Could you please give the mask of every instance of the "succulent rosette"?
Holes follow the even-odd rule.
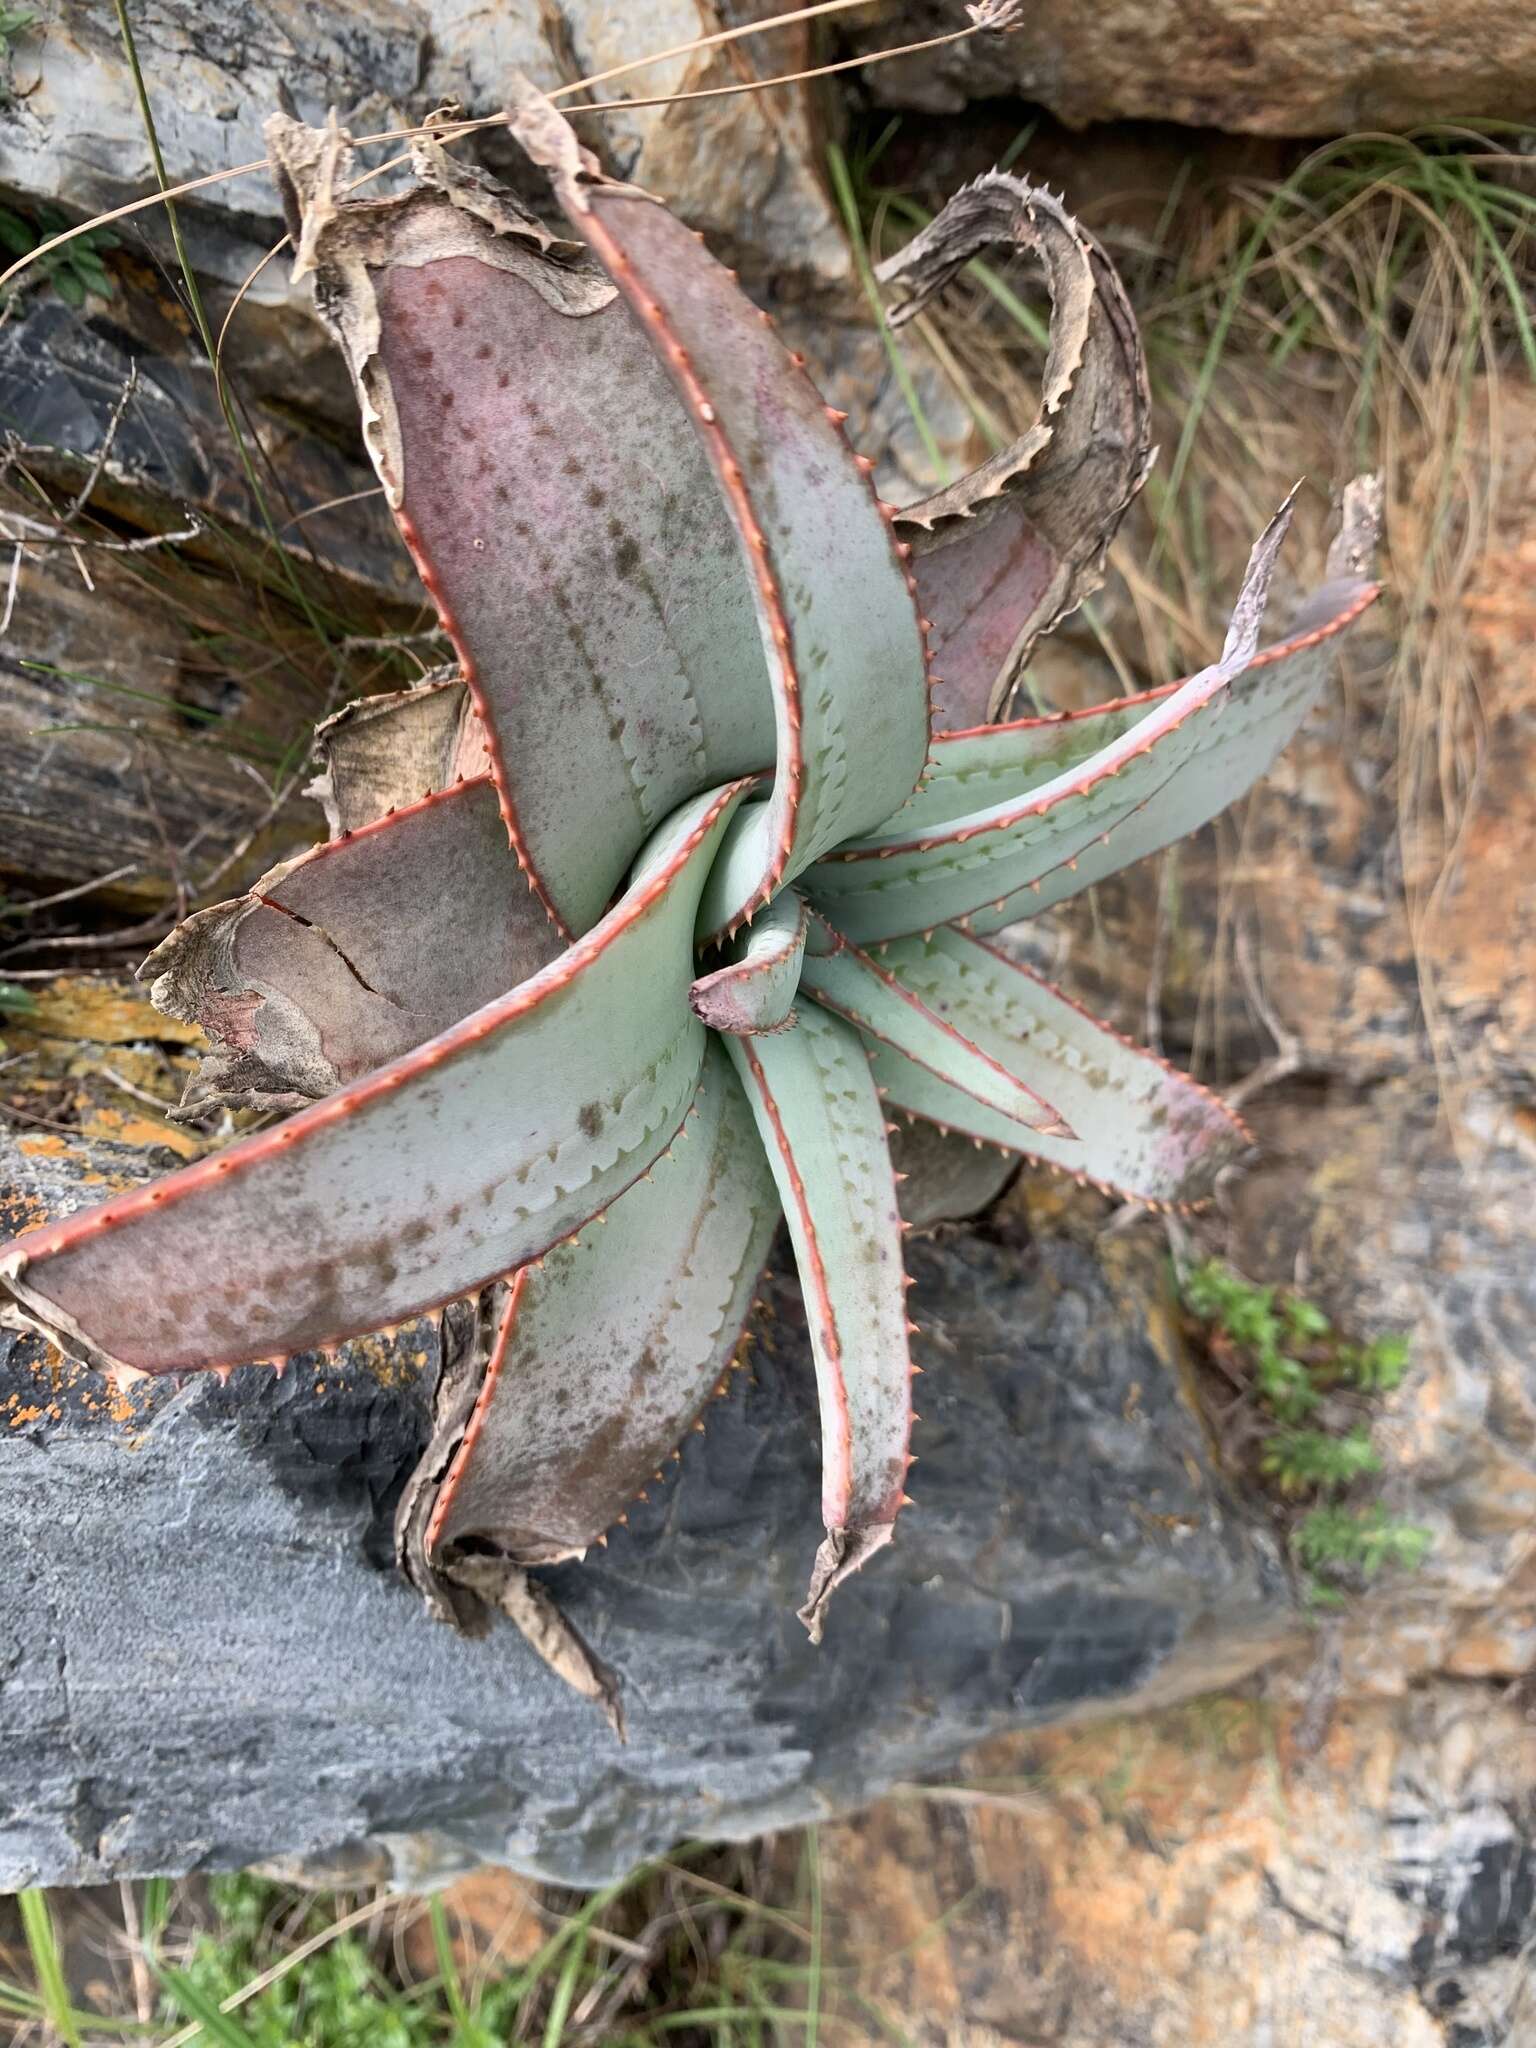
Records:
[[[293,1112],[171,1176],[25,1235],[0,1251],[0,1290],[68,1352],[108,1369],[172,1373],[282,1359],[454,1304],[435,1440],[402,1519],[406,1565],[442,1605],[527,1582],[523,1568],[578,1554],[607,1529],[688,1429],[732,1358],[781,1213],[803,1282],[820,1391],[825,1529],[803,1618],[817,1634],[831,1590],[889,1539],[906,1491],[912,1368],[891,1111],[1057,1166],[1151,1205],[1199,1201],[1246,1141],[1218,1098],[1111,1031],[988,942],[1001,928],[1042,911],[1209,820],[1262,774],[1321,692],[1336,636],[1374,596],[1359,492],[1321,589],[1282,640],[1259,650],[1261,614],[1288,507],[1257,541],[1219,661],[1186,681],[1058,717],[1001,718],[1035,641],[1096,586],[1107,546],[1148,465],[1148,398],[1134,320],[1106,257],[1050,195],[996,172],[963,191],[884,271],[913,312],[990,242],[1033,252],[1054,302],[1039,418],[1017,442],[919,505],[883,504],[837,413],[704,243],[652,196],[604,176],[546,101],[521,93],[511,131],[550,176],[571,235],[560,239],[503,190],[426,143],[404,196],[347,199],[348,140],[275,116],[268,135],[298,258],[353,373],[371,457],[458,659],[454,674],[349,707],[318,734],[331,837],[231,902],[195,913],[146,962],[160,1006],[202,1024],[213,1044],[189,1100]],[[502,1599],[534,1633],[559,1622]]]

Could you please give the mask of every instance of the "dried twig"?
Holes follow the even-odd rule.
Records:
[[[13,918],[30,915],[40,910],[52,908],[91,893],[118,881],[137,875],[141,870],[141,863],[129,863],[99,876],[43,897],[31,899],[18,903],[0,903],[0,918]]]
[[[164,546],[189,541],[200,537],[204,528],[196,521],[184,529],[141,536],[124,540],[112,540],[68,533],[62,526],[35,519],[8,507],[0,515],[0,522],[9,522],[25,530],[26,541],[17,543],[27,548],[36,546],[63,545],[77,552],[82,549],[118,554],[139,554]],[[17,541],[18,536],[4,533],[0,538]]]
[[[1308,1063],[1302,1040],[1286,1026],[1266,994],[1254,955],[1250,928],[1244,920],[1234,926],[1234,952],[1246,993],[1255,1012],[1273,1037],[1277,1052],[1224,1092],[1226,1102],[1234,1109],[1240,1109],[1252,1096],[1304,1070]]]
[[[138,367],[135,361],[130,368],[86,480],[66,511],[60,524],[61,531],[68,528],[84,509],[108,460],[127,407],[137,388]]]
[[[8,578],[4,607],[0,615],[0,637],[4,636],[10,626],[24,552],[23,544],[16,542]]]

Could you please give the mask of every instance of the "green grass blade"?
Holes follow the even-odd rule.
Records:
[[[156,1973],[174,2002],[188,2020],[194,2022],[209,2043],[217,2044],[217,2048],[260,2048],[257,2040],[235,2019],[221,2010],[187,1973],[168,1965],[154,1963]]]
[[[1506,298],[1515,322],[1528,372],[1536,380],[1536,337],[1526,302],[1526,289],[1518,278],[1505,243],[1496,231],[1477,178],[1465,172],[1461,179],[1461,201],[1476,222],[1488,254],[1499,274]]]
[[[892,333],[871,264],[853,182],[845,156],[836,143],[829,143],[827,151],[833,186],[845,222],[858,275],[895,378],[936,476],[944,485],[953,480],[953,470],[942,455],[904,356]]]
[[[80,2048],[81,2034],[68,1994],[55,1925],[45,1892],[30,1888],[17,1895],[24,1934],[49,2024],[69,2048]]]
[[[809,1913],[810,1943],[805,1970],[805,1990],[806,2000],[805,2033],[806,2048],[817,2048],[822,1995],[823,1929],[823,1909],[818,1830],[813,1826],[806,1829],[804,1851],[809,1890]]]
[[[543,2048],[559,2048],[564,2039],[566,2024],[580,1980],[587,1949],[587,1935],[584,1929],[573,1941],[561,1971],[551,2003],[543,2037]]]

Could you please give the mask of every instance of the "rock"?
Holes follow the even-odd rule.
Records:
[[[1515,1700],[1442,1680],[1404,1702],[1360,1704],[1338,1715],[1316,1755],[1304,1745],[1304,1711],[1223,1698],[1133,1723],[990,1743],[959,1786],[911,1796],[819,1834],[823,1911],[834,1954],[877,2013],[918,2048],[987,2048],[1048,2040],[1054,2048],[1268,2042],[1348,2048],[1467,2048],[1532,2040],[1536,2013],[1529,1944],[1536,1939],[1536,1715]]]
[[[1341,1690],[1396,1691],[1436,1671],[1515,1679],[1536,1653],[1536,1364],[1526,1332],[1536,1310],[1536,1223],[1527,1194],[1536,1147],[1536,884],[1522,852],[1536,837],[1536,704],[1530,662],[1536,497],[1536,395],[1512,383],[1498,395],[1498,458],[1470,455],[1496,482],[1483,554],[1424,657],[1427,673],[1389,667],[1388,611],[1350,651],[1347,672],[1237,816],[1177,848],[1161,878],[1154,862],[1118,878],[1045,931],[1016,926],[1009,940],[1045,960],[1091,1008],[1146,1036],[1149,974],[1156,977],[1154,1012],[1170,1051],[1222,1084],[1250,1075],[1260,1084],[1243,1105],[1262,1147],[1257,1166],[1233,1186],[1226,1220],[1204,1227],[1202,1239],[1256,1280],[1298,1285],[1348,1331],[1407,1333],[1413,1368],[1374,1429],[1392,1511],[1435,1532],[1435,1548],[1421,1570],[1381,1588],[1346,1634]],[[1454,731],[1472,730],[1460,676],[1475,677],[1479,772],[1453,840],[1436,812],[1436,770],[1415,769]],[[1414,508],[1397,512],[1400,558],[1413,562]],[[1472,393],[1470,432],[1486,433],[1492,394]]]
[[[622,1679],[631,1735],[624,1750],[506,1626],[472,1642],[433,1622],[390,1564],[393,1501],[424,1440],[436,1341],[426,1325],[348,1347],[339,1360],[144,1386],[125,1397],[21,1335],[0,1331],[0,1523],[13,1586],[0,1627],[0,1678],[11,1735],[0,1763],[0,1887],[298,1858],[417,1882],[488,1859],[565,1882],[598,1884],[687,1834],[737,1838],[854,1807],[895,1782],[947,1767],[975,1739],[1232,1682],[1296,1641],[1296,1624],[1271,1543],[1231,1515],[1180,1387],[1157,1245],[1120,1233],[1101,1257],[1066,1235],[1033,1239],[1012,1197],[989,1225],[911,1240],[923,1399],[916,1497],[893,1548],[842,1592],[818,1652],[793,1615],[819,1534],[818,1434],[803,1307],[783,1262],[772,1271],[752,1359],[663,1488],[585,1562],[543,1575],[568,1615]],[[62,1213],[139,1178],[163,1156],[41,1129],[0,1141],[0,1231]]]
[[[173,183],[264,158],[261,124],[286,92],[300,118],[321,123],[331,108],[358,135],[395,129],[453,102],[469,117],[497,113],[508,75],[521,70],[544,90],[700,36],[700,14],[690,0],[655,0],[625,8],[515,0],[493,8],[478,0],[380,0],[362,15],[349,6],[227,0],[213,21],[196,0],[171,0],[134,21],[138,52]],[[846,245],[816,169],[809,103],[804,94],[779,92],[590,117],[586,125],[616,171],[658,190],[759,273],[770,270],[812,288],[839,287],[850,275]],[[40,0],[32,25],[13,33],[6,121],[0,125],[0,181],[21,203],[58,203],[81,216],[153,191],[153,169],[111,0]],[[270,180],[263,174],[210,186],[182,207],[198,268],[233,288],[283,230]],[[597,97],[636,99],[795,70],[807,63],[807,30],[801,26],[654,65],[600,88]],[[280,320],[288,308],[307,327],[307,306],[271,267],[252,287],[256,305]],[[156,248],[166,246],[159,214],[138,218]]]
[[[209,654],[196,572],[161,559],[150,585],[155,600],[109,556],[90,555],[89,586],[67,549],[49,547],[21,564],[11,630],[0,644],[0,874],[6,897],[23,901],[54,890],[100,881],[92,902],[175,918],[177,880],[196,885],[217,873],[254,833],[247,869],[236,864],[223,893],[274,855],[270,792],[241,749],[268,765],[303,735],[305,709],[324,702],[299,692],[274,731],[263,705]],[[295,851],[319,830],[318,814],[301,805],[313,822],[288,824]],[[224,588],[223,624],[238,626],[236,593]],[[252,605],[246,619],[254,630],[261,612]],[[14,941],[20,927],[6,923],[6,938]],[[248,650],[226,642],[238,661]],[[0,548],[4,575],[13,559]]]
[[[26,897],[109,877],[91,903],[175,910],[178,888],[228,894],[261,871],[284,828],[295,851],[320,831],[319,813],[296,798],[313,722],[343,696],[418,672],[415,661],[381,653],[377,637],[419,625],[426,601],[367,465],[281,411],[256,403],[243,406],[244,431],[284,545],[273,545],[221,410],[209,368],[197,362],[177,308],[144,267],[123,266],[114,298],[77,311],[51,296],[29,296],[0,325],[0,411],[9,435],[0,459],[0,694],[0,872]],[[350,651],[337,644],[352,634],[370,645]],[[255,835],[244,866],[230,860]]]
[[[1271,135],[1328,135],[1373,128],[1406,129],[1429,122],[1527,118],[1536,81],[1536,18],[1514,0],[1490,8],[1476,0],[1349,0],[1326,10],[1287,6],[1283,0],[1112,0],[1088,10],[1064,0],[1036,0],[1013,34],[983,37],[873,67],[864,74],[873,96],[887,104],[954,113],[969,101],[1012,96],[1039,103],[1073,126],[1128,117]],[[937,0],[908,0],[849,32],[859,49],[891,48],[953,29],[954,11]]]
[[[0,411],[9,433],[9,472],[25,471],[69,500],[92,478],[88,509],[143,533],[189,532],[184,554],[230,573],[229,553],[219,536],[232,528],[248,543],[239,566],[245,578],[283,592],[290,563],[313,600],[336,612],[366,604],[408,617],[422,602],[420,589],[367,462],[300,424],[301,408],[244,404],[242,428],[285,545],[286,562],[269,543],[261,512],[219,404],[212,372],[152,274],[124,265],[114,298],[77,312],[47,294],[27,297],[0,327]]]

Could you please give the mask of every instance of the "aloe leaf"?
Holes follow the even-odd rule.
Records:
[[[941,1130],[933,1122],[907,1113],[898,1113],[888,1128],[888,1145],[898,1178],[903,1219],[913,1228],[926,1228],[943,1221],[973,1218],[992,1203],[1021,1168],[1020,1155],[1014,1150],[976,1142],[965,1131]]]
[[[1341,635],[1377,600],[1379,585],[1333,585],[1328,599],[1339,607],[1321,626],[1305,626],[1257,655],[1237,682],[1219,720],[1204,726],[1198,743],[1173,777],[1113,829],[1107,841],[1095,840],[1068,862],[971,916],[970,929],[985,935],[1042,912],[1181,839],[1228,808],[1266,773],[1320,698],[1332,675]]]
[[[803,899],[790,889],[779,897],[731,942],[736,957],[730,963],[697,979],[688,996],[695,1013],[709,1028],[734,1035],[753,1035],[780,1030],[793,1021],[793,1006],[805,949],[808,915]]]
[[[876,955],[880,965],[937,1014],[949,1020],[1001,1064],[1027,1076],[1058,1108],[1074,1134],[1071,1138],[1050,1136],[998,1115],[886,1045],[867,1040],[874,1079],[891,1104],[942,1125],[1047,1161],[1107,1189],[1153,1205],[1187,1205],[1209,1197],[1219,1171],[1236,1160],[1251,1143],[1241,1123],[1211,1092],[1102,1024],[1042,979],[978,941],[950,927],[884,945]]]
[[[1154,706],[1145,718],[1093,755],[1025,794],[929,827],[908,832],[897,817],[886,833],[840,849],[806,878],[807,894],[844,935],[862,944],[963,918],[1046,877],[1132,818],[1206,743],[1219,746],[1221,715],[1230,711],[1230,684],[1253,656],[1277,549],[1290,522],[1289,499],[1254,546],[1220,660]]]
[[[621,1194],[669,1144],[696,1093],[706,1034],[687,1006],[699,893],[743,785],[735,784],[683,808],[652,841],[625,896],[601,924],[537,975],[438,1036],[280,1124],[161,1180],[0,1247],[0,1284],[63,1349],[93,1364],[161,1372],[277,1357],[373,1329],[471,1291],[541,1254]]]
[[[916,543],[916,571],[923,610],[934,620],[935,720],[938,729],[972,726],[999,715],[1038,640],[1100,585],[1107,548],[1150,465],[1148,388],[1137,328],[1118,276],[1099,246],[1050,193],[994,171],[965,188],[877,275],[908,295],[892,323],[912,317],[979,252],[996,241],[1029,251],[1041,262],[1053,307],[1039,414],[1024,435],[957,482],[899,515],[898,530]]]
[[[818,916],[813,921],[802,970],[803,989],[870,1039],[891,1047],[944,1082],[1027,1130],[1071,1136],[1057,1109],[1011,1067],[980,1048],[957,1022],[931,1007],[883,963],[852,945]]]
[[[942,829],[952,821],[1026,794],[1086,761],[1146,717],[1156,703],[1182,685],[1178,682],[1075,712],[1058,713],[963,731],[935,734],[924,784],[886,826],[886,832]]]
[[[1221,721],[1204,726],[1201,744],[1181,771],[1104,842],[1096,842],[1050,874],[972,915],[970,929],[985,935],[1044,910],[1196,830],[1237,799],[1267,771],[1317,701],[1332,674],[1340,636],[1373,604],[1381,589],[1371,578],[1380,536],[1384,500],[1380,477],[1368,474],[1353,479],[1343,490],[1339,530],[1329,549],[1324,579],[1294,613],[1284,640],[1256,654],[1234,685]],[[995,745],[1006,760],[1022,742],[1026,747],[1039,741],[1035,721],[941,740],[933,748],[938,761],[958,760],[962,768]],[[1158,701],[1187,687],[1183,683],[1108,704],[1071,721],[1089,730],[1100,721],[1107,737],[1118,737],[1127,713],[1139,721]],[[942,784],[948,768],[929,771]]]
[[[570,932],[584,932],[600,917],[642,843],[686,797],[774,763],[776,724],[752,598],[730,519],[683,404],[613,285],[571,242],[559,243],[509,194],[429,144],[414,151],[418,188],[397,200],[344,200],[349,150],[279,115],[266,130],[301,255],[295,274],[313,271],[318,306],[342,347],[357,387],[368,446],[403,534],[452,641],[482,720],[509,834],[553,916]]]
[[[767,801],[743,809],[705,895],[704,929],[711,933],[733,928],[821,854],[845,839],[871,830],[906,798],[921,775],[928,733],[926,666],[910,570],[863,465],[801,366],[698,238],[650,195],[606,179],[549,101],[521,84],[511,118],[514,135],[547,171],[569,222],[594,251],[676,385],[739,537],[743,564],[735,579],[751,592],[773,691],[777,738],[774,781]],[[730,652],[722,647],[716,665],[723,676]]]
[[[885,1142],[884,1117],[861,1042],[849,1025],[808,1004],[792,1028],[774,1036],[724,1040],[749,1099],[783,1204],[806,1301],[821,1409],[825,1539],[817,1555],[802,1619],[818,1641],[831,1593],[891,1538],[909,1463],[911,1362],[896,1186]]]
[[[492,784],[484,779],[459,784],[272,870],[245,897],[192,915],[148,957],[139,975],[153,974],[152,999],[163,1012],[202,1026],[216,1046],[186,1090],[181,1114],[197,1113],[211,1104],[285,1110],[326,1095],[451,1027],[552,963],[563,944],[523,879],[505,837]]]
[[[779,1214],[778,1195],[750,1112],[723,1051],[711,1047],[691,1115],[668,1152],[609,1208],[606,1220],[519,1273],[483,1386],[437,1498],[426,1536],[428,1558],[440,1568],[456,1546],[488,1546],[520,1566],[577,1556],[619,1517],[678,1443],[731,1362]]]
[[[318,725],[314,738],[321,769],[305,792],[323,805],[333,839],[457,782],[489,774],[490,762],[478,716],[463,681],[451,672],[426,678],[409,690],[357,699]]]
[[[1185,678],[1080,710],[935,735],[925,783],[893,820],[905,830],[932,828],[1035,788],[1083,761],[1130,730],[1191,679]],[[1296,660],[1292,674],[1325,672],[1328,654],[1304,664],[1298,660],[1348,628],[1374,600],[1379,586],[1341,578],[1327,582],[1302,605],[1283,640],[1257,651],[1241,676],[1232,678],[1234,707],[1226,722],[1232,727],[1266,722],[1272,713],[1263,701],[1276,693],[1277,677],[1255,686],[1261,672]],[[1237,768],[1236,735],[1223,729],[1222,759]],[[1178,821],[1178,801],[1169,806],[1170,820]],[[1190,829],[1179,823],[1173,836]]]

